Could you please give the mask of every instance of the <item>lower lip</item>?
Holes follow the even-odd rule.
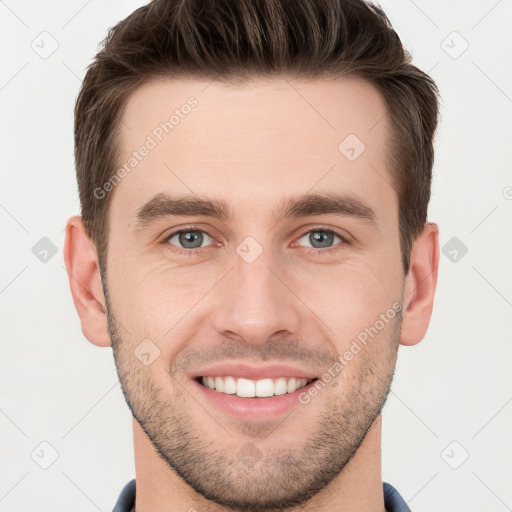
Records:
[[[220,392],[204,386],[192,378],[191,382],[204,397],[218,409],[238,419],[251,420],[267,420],[284,414],[290,411],[299,404],[299,395],[304,392],[308,391],[309,387],[313,385],[315,381],[311,382],[302,388],[292,393],[261,398],[257,397],[246,398],[233,394],[228,394]]]

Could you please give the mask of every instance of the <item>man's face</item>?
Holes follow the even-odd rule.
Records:
[[[373,86],[358,80],[288,81],[281,79],[235,86],[189,80],[159,80],[145,84],[130,98],[121,125],[120,168],[138,150],[137,163],[114,189],[110,209],[110,234],[106,278],[108,289],[108,317],[117,369],[125,397],[135,417],[163,459],[196,491],[221,505],[256,510],[283,507],[304,502],[336,478],[355,453],[379,413],[387,395],[394,371],[401,316],[388,314],[394,303],[401,302],[404,282],[399,243],[398,202],[387,163],[386,143],[389,131],[384,102]],[[230,216],[211,216],[206,209],[169,212],[169,202],[147,204],[158,195],[224,203]],[[339,197],[341,202],[317,200],[305,208],[285,208],[309,195]],[[233,384],[239,393],[283,393],[285,384],[290,392],[269,397],[241,397],[233,393]],[[373,329],[357,353],[352,342],[372,325]],[[203,377],[209,377],[228,393],[202,385]],[[293,377],[307,380],[306,388],[294,390]],[[340,366],[336,359],[352,349],[353,357]],[[172,128],[160,126],[178,109]],[[326,384],[321,376],[331,369],[331,380]],[[143,159],[138,149],[145,144],[149,149]],[[182,108],[192,96],[192,108]]]

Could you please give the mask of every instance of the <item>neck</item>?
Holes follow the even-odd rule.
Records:
[[[381,473],[381,427],[382,419],[380,414],[369,430],[361,446],[340,474],[326,487],[305,504],[310,509],[319,512],[353,512],[364,510],[375,512],[385,512]],[[206,499],[196,492],[177,475],[156,452],[151,442],[136,420],[133,420],[135,468],[136,472],[136,512],[165,511],[172,511],[176,510],[210,512],[227,512],[231,510]],[[304,506],[288,509],[288,512],[296,512],[304,510]]]

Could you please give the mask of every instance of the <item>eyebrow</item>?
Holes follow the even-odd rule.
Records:
[[[135,231],[150,225],[159,219],[171,216],[203,216],[215,218],[226,221],[233,217],[233,212],[228,203],[222,200],[201,198],[193,195],[174,195],[159,193],[137,210],[129,224]],[[346,194],[342,195],[332,194],[307,194],[302,196],[285,198],[272,212],[272,216],[277,222],[286,218],[331,214],[356,218],[377,227],[377,218],[374,210],[361,199],[353,195]]]

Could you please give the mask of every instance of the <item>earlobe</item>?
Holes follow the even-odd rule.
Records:
[[[415,345],[423,339],[427,331],[433,308],[433,303],[437,282],[439,258],[439,229],[435,223],[427,223],[422,232],[415,241],[411,250],[410,267],[406,277],[403,302],[403,308],[402,327],[399,342],[403,345]]]
[[[92,243],[87,234],[80,216],[74,216],[69,219],[66,225],[66,232],[64,250],[64,258],[73,300],[80,319],[83,333],[90,342],[98,346],[110,346],[110,338],[108,328],[107,317],[104,311],[105,299],[101,282],[100,269],[96,252],[91,249]]]

